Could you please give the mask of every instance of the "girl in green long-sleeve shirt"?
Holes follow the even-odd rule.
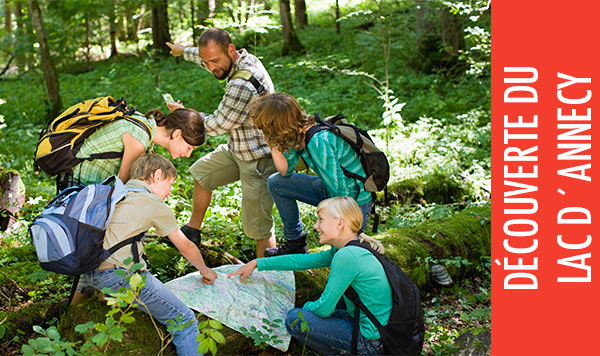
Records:
[[[330,274],[324,291],[318,299],[307,303],[301,308],[296,308],[289,311],[286,320],[286,327],[293,337],[324,354],[351,353],[352,320],[355,305],[343,295],[348,286],[352,286],[356,291],[360,299],[382,325],[387,325],[392,307],[392,292],[383,267],[374,255],[365,249],[357,246],[345,246],[350,241],[356,239],[369,241],[374,249],[383,252],[381,244],[364,234],[358,234],[362,221],[362,213],[354,199],[347,197],[336,197],[321,201],[317,208],[318,220],[314,227],[319,235],[320,244],[331,244],[331,249],[313,254],[290,254],[253,260],[228,276],[239,275],[241,280],[250,276],[255,268],[262,270],[299,270],[331,266]],[[361,311],[360,318],[360,330],[357,350],[360,354],[377,355],[382,353],[382,345],[378,331],[371,321]],[[309,325],[310,329],[307,333],[301,330],[300,312]]]

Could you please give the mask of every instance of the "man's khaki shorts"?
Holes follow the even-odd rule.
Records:
[[[251,238],[258,240],[269,238],[273,232],[272,208],[274,203],[267,186],[267,178],[276,171],[271,155],[268,155],[253,161],[243,161],[236,157],[228,148],[226,144],[222,144],[215,150],[199,159],[190,167],[189,171],[200,186],[207,190],[212,191],[221,186],[240,180],[242,189],[242,208],[241,214],[244,233]]]

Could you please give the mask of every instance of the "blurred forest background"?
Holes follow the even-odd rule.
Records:
[[[165,41],[193,46],[202,31],[212,26],[228,30],[237,48],[244,48],[259,57],[272,77],[276,90],[294,95],[305,110],[325,116],[342,113],[355,125],[367,129],[390,159],[391,179],[386,192],[379,192],[377,208],[382,220],[377,236],[384,241],[416,240],[413,233],[426,242],[426,248],[399,251],[396,260],[422,290],[427,327],[425,354],[450,356],[459,350],[458,336],[468,331],[475,337],[490,332],[490,252],[489,241],[490,207],[490,3],[486,0],[60,0],[0,0],[0,14],[4,20],[0,30],[0,169],[20,174],[26,200],[11,230],[0,234],[0,345],[9,354],[24,352],[21,346],[40,336],[55,345],[76,345],[81,335],[65,339],[53,331],[65,332],[59,318],[59,307],[68,294],[69,278],[41,271],[27,233],[27,225],[55,194],[54,179],[34,170],[33,157],[40,130],[58,113],[77,102],[99,96],[123,97],[142,113],[154,108],[167,111],[160,94],[167,93],[198,111],[211,112],[218,106],[225,84],[194,64],[169,56]],[[254,244],[241,233],[239,185],[235,184],[216,191],[203,228],[203,242],[211,251],[226,252],[245,261],[253,258]],[[227,140],[225,136],[212,137],[190,157],[174,161],[180,174],[167,201],[183,225],[190,217],[193,182],[187,170],[194,161]],[[154,274],[165,281],[193,271],[183,257],[169,255],[168,263],[155,265]],[[445,265],[456,283],[441,289],[432,284],[428,268],[435,263]],[[270,354],[276,352],[247,334],[255,343],[236,352]],[[171,253],[159,240],[149,242],[149,254]],[[313,224],[315,216],[313,207],[302,206],[304,224]],[[484,247],[475,249],[464,235],[471,228]],[[318,237],[309,236],[310,248],[318,249]],[[452,247],[446,247],[441,239],[454,241]],[[281,237],[281,225],[277,220],[277,234]],[[305,352],[296,345],[292,352]],[[463,217],[476,217],[474,222]]]

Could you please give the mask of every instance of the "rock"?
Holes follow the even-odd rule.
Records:
[[[10,230],[16,221],[15,215],[20,211],[25,201],[25,187],[17,171],[5,169],[0,169],[0,231]]]
[[[478,332],[475,330],[469,330],[459,336],[455,343],[458,349],[456,356],[487,356],[491,354],[491,333],[488,331],[484,331]]]

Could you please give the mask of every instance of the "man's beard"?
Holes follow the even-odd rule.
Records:
[[[230,62],[228,68],[225,70],[224,70],[222,75],[221,76],[217,76],[214,72],[213,74],[218,80],[222,80],[227,78],[229,75],[232,69],[233,65],[233,61],[231,57],[226,53],[225,54]]]

